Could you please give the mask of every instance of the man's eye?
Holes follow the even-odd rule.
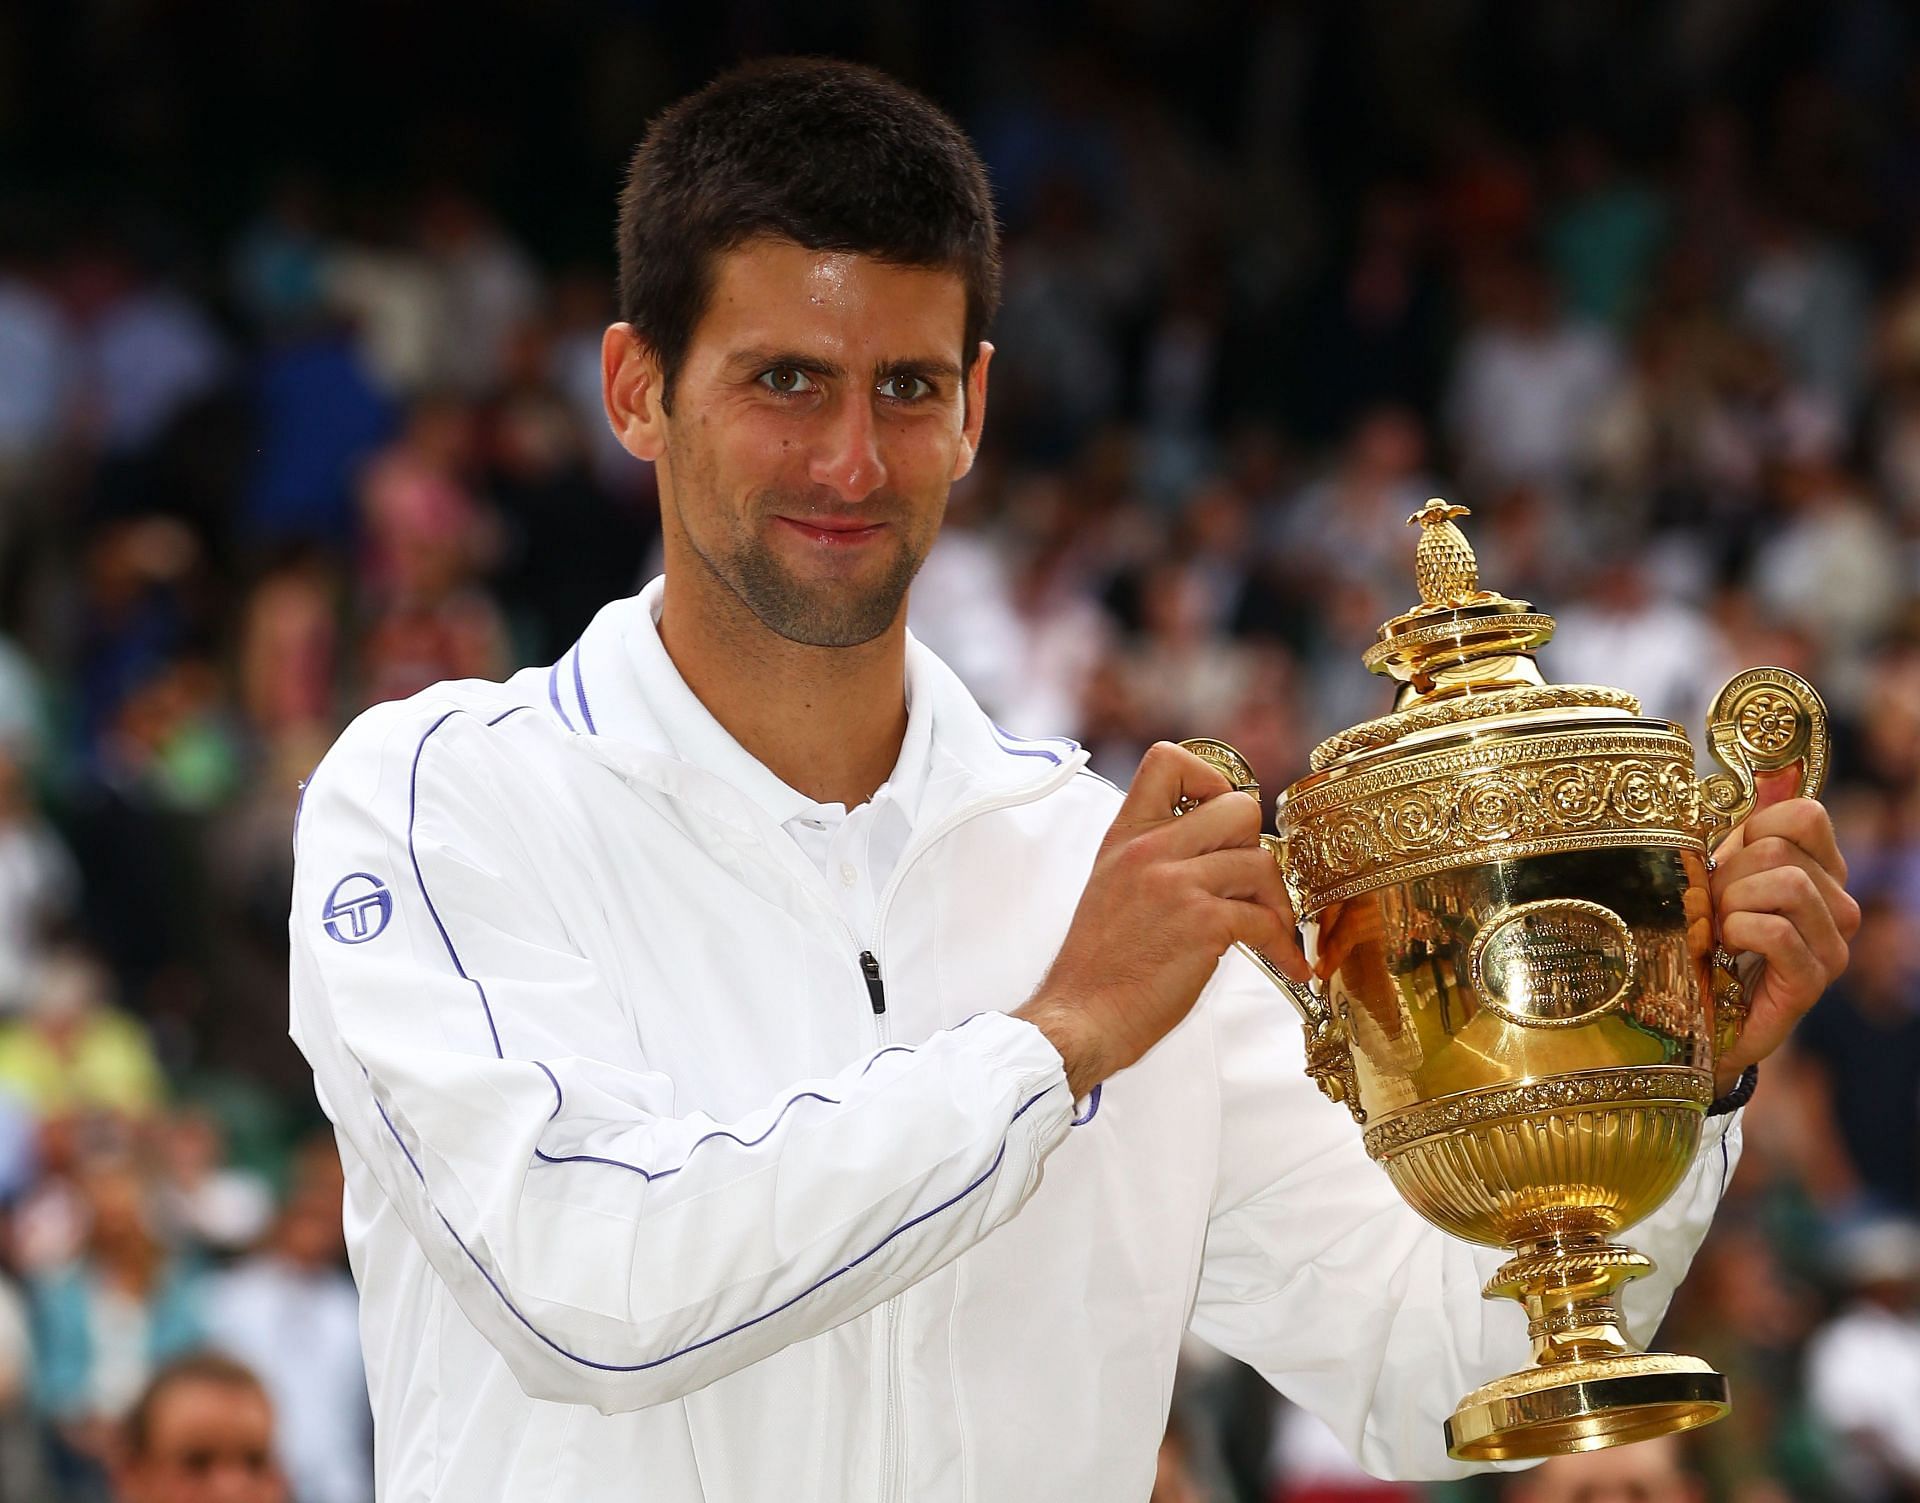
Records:
[[[899,373],[884,378],[879,387],[880,394],[895,400],[910,402],[919,400],[931,394],[933,386],[923,377],[909,373]]]
[[[816,389],[813,379],[806,373],[794,367],[773,367],[763,373],[756,379],[769,390],[780,395],[794,395],[811,393]]]

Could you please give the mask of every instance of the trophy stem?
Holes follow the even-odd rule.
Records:
[[[1617,1295],[1623,1285],[1652,1271],[1652,1260],[1630,1249],[1608,1242],[1597,1233],[1550,1237],[1520,1245],[1515,1256],[1499,1268],[1484,1290],[1487,1298],[1512,1297],[1526,1308],[1536,1363],[1546,1366],[1638,1351],[1625,1333]]]
[[[1531,1459],[1628,1443],[1712,1422],[1726,1413],[1730,1403],[1726,1379],[1695,1358],[1640,1351],[1626,1334],[1617,1293],[1628,1282],[1653,1270],[1649,1259],[1594,1232],[1556,1234],[1515,1244],[1515,1256],[1498,1269],[1483,1293],[1517,1300],[1527,1311],[1536,1365],[1485,1385],[1465,1398],[1446,1426],[1449,1453],[1459,1459],[1482,1461]]]

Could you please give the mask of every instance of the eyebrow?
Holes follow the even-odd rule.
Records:
[[[961,374],[959,366],[954,362],[945,358],[922,359],[907,358],[886,362],[875,370],[876,380],[885,380],[896,376],[911,375],[929,379],[940,378],[957,381]]]
[[[773,368],[789,368],[830,379],[843,378],[847,373],[844,366],[817,356],[773,348],[753,348],[732,353],[724,363],[728,371],[737,374],[750,374]],[[959,365],[950,359],[935,357],[903,357],[884,361],[872,372],[876,382],[903,375],[956,380],[962,375]]]

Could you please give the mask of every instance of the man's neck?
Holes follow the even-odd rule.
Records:
[[[772,632],[736,599],[700,600],[668,571],[658,631],[671,661],[692,692],[740,746],[789,786],[820,803],[841,803],[851,808],[868,800],[895,769],[906,730],[904,616],[873,641],[851,648],[822,648],[793,643]]]

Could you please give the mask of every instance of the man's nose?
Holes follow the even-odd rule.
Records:
[[[862,394],[852,394],[833,405],[817,438],[809,469],[809,478],[817,484],[832,489],[844,502],[855,503],[865,500],[885,483],[887,475],[871,404]]]
[[[216,1466],[205,1478],[206,1488],[200,1496],[204,1503],[260,1503],[283,1496],[270,1479],[262,1477],[256,1468],[238,1461]]]

